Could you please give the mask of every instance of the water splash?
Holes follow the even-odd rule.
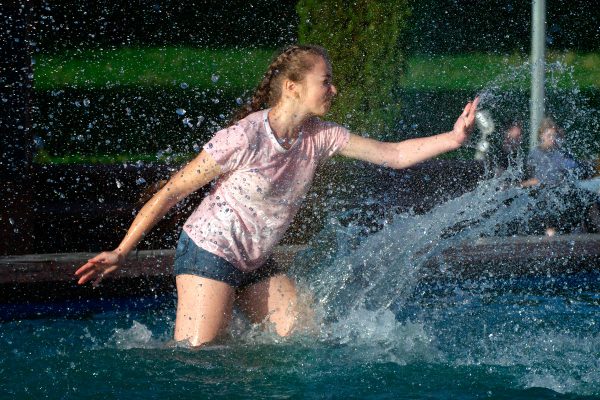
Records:
[[[133,320],[131,328],[116,328],[113,334],[107,341],[105,347],[114,348],[121,350],[136,349],[149,349],[164,348],[171,342],[159,337],[155,337],[151,329],[146,325],[135,320]]]

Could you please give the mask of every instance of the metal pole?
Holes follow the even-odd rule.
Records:
[[[546,7],[545,0],[532,0],[532,25],[531,48],[531,69],[532,77],[530,103],[530,151],[538,146],[538,137],[537,132],[540,124],[545,112],[544,98],[545,98],[544,88],[545,74],[545,15]]]

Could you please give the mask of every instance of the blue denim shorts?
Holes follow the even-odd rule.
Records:
[[[214,254],[196,245],[194,241],[188,236],[186,232],[182,231],[178,243],[175,256],[174,267],[174,273],[176,276],[182,274],[189,274],[219,281],[226,283],[235,288],[242,288],[253,284],[277,274],[285,272],[270,258],[263,266],[254,271],[248,272],[243,272],[221,257]]]

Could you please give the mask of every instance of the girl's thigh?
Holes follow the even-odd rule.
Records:
[[[198,346],[212,341],[225,331],[231,318],[235,292],[232,286],[222,282],[189,274],[181,274],[176,277],[177,292],[178,296],[174,338],[177,342],[187,340],[193,346]]]
[[[297,293],[295,284],[290,278],[283,274],[278,274],[260,281],[243,289],[238,292],[238,302],[240,307],[250,319],[254,323],[269,322],[273,324],[277,333],[281,336],[287,336],[292,332],[297,315]]]

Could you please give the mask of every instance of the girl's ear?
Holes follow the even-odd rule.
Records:
[[[294,98],[298,98],[300,95],[300,88],[298,83],[288,79],[285,79],[283,83],[283,94],[290,97]]]

